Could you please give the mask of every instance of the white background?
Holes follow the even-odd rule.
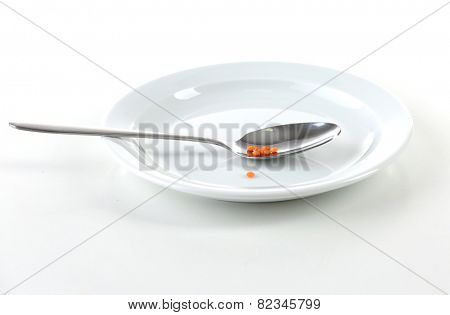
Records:
[[[307,199],[313,204],[377,247],[372,247],[301,200],[266,204],[245,204],[215,201],[170,191],[166,191],[47,267],[50,263],[121,215],[140,204],[161,188],[134,176],[118,165],[101,139],[44,135],[19,132],[8,127],[7,122],[16,120],[61,124],[100,125],[111,106],[130,89],[0,3],[0,139],[2,146],[0,157],[0,291],[15,294],[347,294],[439,294],[450,291],[450,147],[450,94],[449,89],[450,57],[450,5],[400,37],[353,68],[349,72],[376,82],[398,95],[411,110],[415,123],[414,134],[407,148],[394,163],[375,176],[358,184]],[[276,61],[304,63],[344,69],[444,3],[440,1],[254,1],[24,1],[6,0],[7,4],[134,87],[163,75],[190,68],[212,64],[243,61]]]

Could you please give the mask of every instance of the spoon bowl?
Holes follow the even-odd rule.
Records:
[[[280,125],[268,127],[248,133],[236,142],[233,147],[233,151],[244,157],[254,159],[266,159],[275,158],[287,155],[306,151],[324,144],[332,140],[340,134],[341,130],[339,126],[332,123],[314,122],[303,123]],[[273,155],[261,157],[252,157],[247,155],[247,148],[250,146],[266,146],[278,148],[277,155]]]

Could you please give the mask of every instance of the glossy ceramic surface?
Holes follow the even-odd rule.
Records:
[[[139,88],[139,93],[133,92],[123,98],[113,107],[106,120],[106,128],[137,129],[148,123],[159,131],[206,136],[208,130],[217,134],[211,135],[225,142],[231,141],[256,128],[279,124],[322,121],[338,124],[342,131],[341,135],[332,141],[320,147],[282,160],[274,164],[261,161],[245,161],[224,150],[200,144],[164,143],[151,143],[151,149],[140,155],[134,144],[112,144],[114,154],[135,173],[155,183],[177,190],[216,199],[236,201],[257,202],[287,200],[320,193],[354,183],[374,173],[391,160],[408,141],[412,128],[412,119],[404,105],[387,91],[363,79],[347,74],[342,75],[288,109],[284,109],[337,74],[337,71],[316,66],[281,63],[239,63],[211,66],[179,72],[150,82]],[[143,167],[136,157],[140,157],[154,166],[156,161],[158,166],[150,169]],[[250,169],[257,175],[250,181],[245,175]],[[142,94],[155,101],[167,111],[153,104]],[[176,117],[185,121],[190,127],[180,122]]]

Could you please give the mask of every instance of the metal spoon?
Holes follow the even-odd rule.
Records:
[[[134,131],[103,129],[62,126],[10,122],[9,125],[14,128],[21,130],[37,132],[63,134],[94,136],[100,136],[116,138],[146,138],[168,140],[174,140],[198,142],[213,144],[229,150],[238,155],[245,158],[258,159],[264,159],[275,158],[305,151],[322,145],[332,140],[340,134],[341,130],[339,126],[333,123],[315,122],[292,124],[273,126],[251,132],[245,135],[237,141],[233,141],[228,145],[218,140],[200,137],[175,135],[159,134]],[[278,154],[265,157],[253,157],[247,156],[247,147],[251,145],[262,146],[269,146],[278,148]]]

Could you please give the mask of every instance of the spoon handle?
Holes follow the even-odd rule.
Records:
[[[225,144],[217,140],[200,137],[176,135],[161,134],[136,131],[105,129],[93,128],[77,127],[67,126],[45,125],[41,124],[21,123],[10,122],[9,125],[15,129],[34,132],[75,135],[96,136],[119,138],[147,138],[152,139],[173,140],[197,142],[207,143],[217,145],[222,147],[229,148]]]

